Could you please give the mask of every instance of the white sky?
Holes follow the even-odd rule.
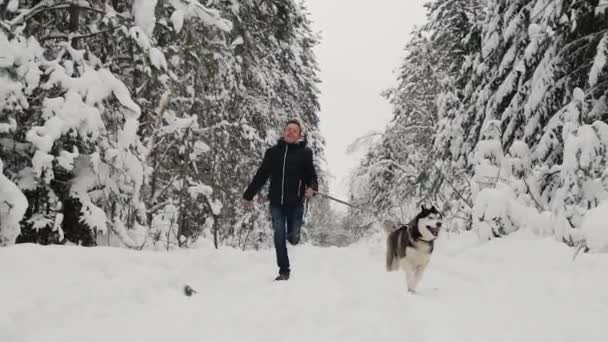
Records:
[[[346,155],[346,148],[357,138],[369,132],[382,130],[392,117],[392,109],[386,100],[380,96],[381,92],[396,84],[396,71],[404,54],[403,49],[413,28],[424,23],[425,13],[423,5],[427,0],[377,0],[373,2],[361,0],[306,0],[313,22],[313,30],[322,34],[322,42],[316,49],[317,58],[321,69],[320,77],[321,81],[321,133],[326,137],[326,157],[329,170],[333,176],[330,180],[330,192],[337,197],[347,200],[348,174],[357,165],[362,153],[355,155]],[[339,203],[335,209],[344,209]]]

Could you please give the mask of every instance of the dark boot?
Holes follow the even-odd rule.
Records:
[[[289,280],[290,276],[290,274],[288,273],[280,273],[275,279],[275,281],[284,281]]]

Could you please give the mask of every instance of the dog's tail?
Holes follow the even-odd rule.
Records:
[[[385,233],[389,234],[396,230],[397,228],[397,224],[394,222],[390,220],[386,220],[383,222],[383,226]]]
[[[396,271],[398,268],[397,259],[392,250],[390,250],[390,249],[386,251],[386,270],[387,272]]]
[[[387,220],[383,222],[384,230],[387,235],[386,252],[386,270],[389,272],[394,271],[398,269],[398,260],[396,256],[397,243],[398,235],[397,228],[397,224],[391,221]]]

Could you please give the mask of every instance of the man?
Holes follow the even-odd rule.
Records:
[[[243,196],[243,205],[247,208],[253,208],[253,199],[270,177],[269,199],[274,233],[274,243],[279,270],[279,274],[275,280],[288,280],[290,275],[290,265],[287,250],[286,240],[295,245],[299,243],[304,210],[303,199],[312,197],[318,189],[318,180],[313,161],[313,151],[305,145],[307,140],[302,137],[302,128],[298,120],[289,120],[283,130],[283,135],[276,145],[266,150],[262,163],[245,192]]]

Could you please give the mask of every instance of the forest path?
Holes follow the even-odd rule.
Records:
[[[506,341],[599,341],[606,337],[605,320],[608,314],[608,256],[581,255],[572,263],[572,250],[554,241],[519,232],[509,237],[480,245],[461,238],[445,239],[439,242],[418,294],[407,294],[403,274],[384,272],[382,244],[374,242],[343,248],[322,248],[302,246],[291,249],[293,272],[290,282],[272,282],[275,270],[273,252],[199,249],[174,252],[138,252],[114,248],[48,247],[21,245],[0,249],[0,342],[137,341],[373,341],[491,342]],[[187,283],[199,292],[191,297],[184,296],[182,289]]]

